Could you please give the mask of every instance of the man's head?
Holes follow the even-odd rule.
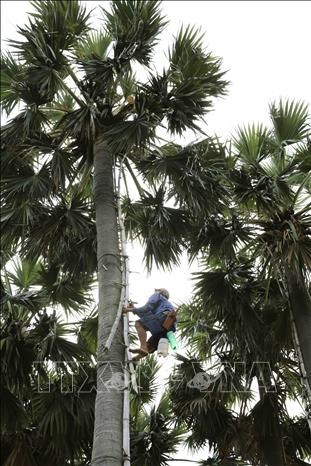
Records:
[[[169,299],[169,293],[167,289],[163,288],[162,288],[155,289],[155,292],[157,292],[161,294],[166,298]]]

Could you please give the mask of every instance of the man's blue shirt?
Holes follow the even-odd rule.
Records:
[[[144,306],[133,309],[133,312],[138,315],[141,319],[142,323],[147,326],[149,330],[153,333],[157,333],[156,327],[160,328],[159,325],[161,326],[164,321],[166,317],[166,313],[174,309],[174,307],[167,298],[160,293],[155,293],[150,296],[147,302]],[[175,331],[175,324],[172,330]]]

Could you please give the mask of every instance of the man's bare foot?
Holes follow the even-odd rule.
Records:
[[[136,355],[132,360],[132,362],[136,363],[140,360],[146,357],[146,355],[147,357],[149,353],[140,353]]]
[[[148,348],[144,349],[146,348],[141,348],[137,349],[129,349],[130,352],[135,353],[142,355],[148,355],[149,353]]]
[[[148,348],[130,348],[129,350],[131,353],[142,354],[146,355],[149,354]]]

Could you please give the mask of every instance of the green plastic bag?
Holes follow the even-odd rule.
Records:
[[[170,346],[173,350],[177,350],[178,348],[178,344],[173,331],[168,331],[170,332],[167,332],[166,336],[168,340]]]

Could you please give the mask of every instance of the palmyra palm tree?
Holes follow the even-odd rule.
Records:
[[[54,308],[60,306],[68,311],[78,303],[77,296],[81,298],[79,306],[87,308],[88,301],[85,293],[81,294],[81,285],[71,283],[71,287],[63,281],[56,283],[47,276],[43,264],[29,261],[22,261],[9,270],[4,269],[1,281],[2,285],[1,346],[2,355],[1,378],[1,464],[8,466],[16,466],[22,463],[26,466],[60,464],[77,464],[70,461],[78,457],[87,459],[91,452],[95,393],[90,389],[94,385],[95,369],[90,366],[91,353],[82,345],[71,340],[75,329],[61,322]],[[77,392],[85,378],[85,374],[77,372],[78,365],[82,363],[89,376],[82,393]],[[71,385],[72,373],[76,373],[75,383]]]
[[[233,157],[229,157],[224,184],[229,192],[226,208],[199,222],[191,234],[189,249],[192,256],[202,253],[204,270],[197,275],[197,299],[184,309],[184,321],[180,325],[200,358],[204,360],[208,357],[219,359],[220,383],[232,387],[232,394],[225,393],[215,384],[211,393],[202,393],[190,387],[172,384],[173,407],[179,419],[184,419],[194,431],[189,441],[199,446],[208,440],[215,448],[221,462],[231,455],[230,461],[247,461],[251,464],[303,464],[301,458],[310,456],[310,430],[308,433],[308,377],[300,377],[310,373],[308,366],[310,351],[310,297],[308,293],[311,249],[309,204],[310,190],[310,148],[307,107],[299,103],[282,101],[271,106],[272,130],[265,129],[261,126],[252,126],[240,130],[234,142],[235,152]],[[286,395],[305,401],[306,417],[296,421],[289,418],[285,407]],[[253,379],[259,382],[259,401],[245,415]],[[193,371],[188,375],[185,366],[182,372],[188,381],[194,376],[192,360],[185,362]],[[210,425],[205,422],[209,410],[219,408],[219,415],[210,416]],[[253,365],[254,361],[265,361],[268,371]],[[233,414],[231,410],[235,403],[240,405],[240,415]],[[273,387],[273,393],[265,392],[266,387]]]
[[[125,202],[130,234],[140,234],[146,248],[147,265],[155,264],[166,266],[177,262],[188,220],[186,209],[207,211],[219,203],[220,195],[217,180],[200,170],[205,158],[192,160],[192,151],[179,151],[183,164],[167,166],[168,185],[155,186],[149,171],[144,189],[137,180],[135,167],[144,172],[144,157],[166,154],[166,147],[160,146],[156,130],[163,125],[171,135],[180,135],[187,129],[198,130],[198,120],[212,108],[212,98],[224,94],[227,83],[223,78],[220,60],[204,50],[202,35],[193,27],[180,29],[170,49],[166,66],[161,71],[152,72],[152,53],[166,22],[161,14],[159,1],[112,1],[108,12],[102,8],[103,28],[92,32],[85,7],[77,1],[52,1],[32,1],[34,11],[27,26],[17,28],[22,39],[9,42],[14,51],[2,57],[2,107],[9,115],[20,106],[19,112],[2,129],[3,170],[3,252],[7,259],[18,250],[23,257],[43,260],[48,274],[57,283],[60,279],[70,286],[73,280],[80,280],[85,291],[89,289],[89,277],[98,271],[99,301],[98,308],[97,391],[92,465],[119,466],[123,462],[122,439],[122,392],[105,390],[105,384],[115,371],[123,370],[124,348],[120,320],[123,284],[121,270],[123,260],[120,248],[117,179],[132,178],[137,187],[139,199],[138,203]],[[118,327],[109,349],[106,343],[116,322]],[[165,202],[175,196],[178,204],[175,208],[166,206]],[[195,182],[200,184],[198,199],[193,194]],[[211,151],[219,150],[216,142],[211,141]],[[145,222],[141,230],[139,221]]]
[[[268,279],[276,278],[280,283],[283,293],[289,302],[293,330],[302,371],[307,397],[311,398],[311,311],[311,301],[309,289],[311,264],[311,241],[310,192],[311,188],[310,167],[311,154],[310,147],[310,130],[308,108],[305,104],[292,101],[281,102],[270,105],[270,115],[273,126],[272,131],[261,126],[241,129],[235,141],[238,157],[235,168],[232,172],[232,177],[236,199],[245,210],[256,233],[248,245],[253,258],[257,258],[261,262],[259,266],[262,276]]]

